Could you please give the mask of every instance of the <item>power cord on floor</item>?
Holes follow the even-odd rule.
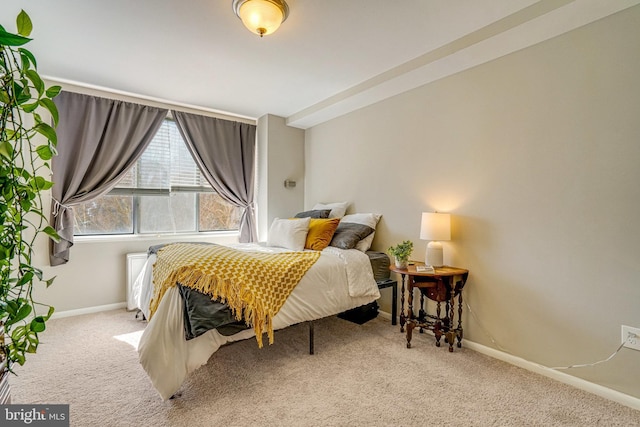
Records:
[[[596,362],[585,364],[579,364],[571,365],[563,367],[552,367],[548,369],[559,370],[564,370],[574,368],[588,367],[598,365],[598,364],[610,361],[613,357],[617,355],[618,353],[627,342],[628,340],[620,344],[620,345],[615,352],[611,354],[608,358]]]
[[[636,337],[636,335],[630,333],[626,340],[607,358],[599,361],[585,364],[576,364],[567,366],[555,367],[547,367],[538,363],[532,362],[538,366],[545,369],[560,370],[565,370],[575,368],[588,367],[597,365],[602,363],[607,362],[617,355],[627,342],[630,342],[632,338]],[[498,344],[498,343],[488,331],[484,327],[475,314],[471,308],[468,302],[465,301],[468,310],[477,323],[490,340],[499,350],[511,355],[513,354]]]

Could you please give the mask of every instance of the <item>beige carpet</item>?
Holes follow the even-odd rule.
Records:
[[[403,335],[386,320],[379,318],[360,326],[334,317],[316,322],[316,355],[308,356],[308,330],[306,325],[297,325],[276,333],[275,344],[259,350],[254,339],[223,347],[182,385],[182,398],[162,402],[137,361],[137,353],[132,345],[145,325],[123,309],[103,313],[53,320],[41,338],[41,348],[24,366],[16,368],[19,376],[11,378],[13,403],[70,403],[71,425],[77,426],[640,426],[640,412],[488,357],[463,347],[450,354],[445,347],[435,348],[432,336],[415,334],[412,349],[406,349]]]

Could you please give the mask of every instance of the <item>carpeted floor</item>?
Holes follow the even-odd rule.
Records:
[[[24,367],[16,367],[18,377],[11,377],[13,403],[70,404],[71,426],[640,426],[640,412],[464,348],[449,353],[445,347],[435,348],[432,336],[414,334],[413,349],[406,349],[403,335],[389,321],[379,318],[360,326],[334,317],[316,321],[316,355],[308,356],[308,329],[306,325],[297,325],[276,333],[275,344],[259,350],[254,339],[223,347],[201,368],[191,375],[183,385],[180,398],[164,402],[159,398],[138,362],[135,345],[145,325],[124,309],[109,312],[52,320],[41,337],[41,345],[37,354],[30,357]]]

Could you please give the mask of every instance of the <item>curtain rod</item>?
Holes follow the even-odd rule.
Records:
[[[160,105],[154,105],[144,104],[151,106],[160,106],[169,108],[173,107],[177,110],[188,110],[204,112],[214,115],[219,118],[228,119],[232,119],[236,121],[240,121],[251,124],[257,124],[257,119],[253,117],[245,116],[220,110],[212,109],[194,105],[172,101],[160,98],[138,94],[91,84],[85,83],[43,75],[42,78],[52,83],[61,85],[66,90],[65,86],[77,88],[109,95],[117,95],[158,104]],[[97,95],[94,93],[82,93],[92,95]],[[128,101],[126,98],[122,101]]]

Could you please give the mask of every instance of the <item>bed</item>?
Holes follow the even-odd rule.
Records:
[[[167,289],[152,316],[148,309],[154,293],[153,282],[153,267],[157,260],[157,254],[151,252],[134,286],[134,293],[138,306],[150,321],[143,333],[138,348],[140,362],[160,396],[165,400],[171,398],[178,390],[188,375],[202,365],[224,344],[255,337],[255,331],[250,328],[227,336],[214,329],[187,341],[185,337],[184,305],[178,285]],[[300,280],[273,319],[273,331],[299,323],[334,315],[375,301],[380,295],[372,269],[371,258],[363,251],[354,247],[346,249],[330,245],[319,251],[320,255]],[[291,247],[272,246],[273,240],[264,244],[238,244],[232,246],[234,250],[250,253],[276,253],[291,252]],[[356,243],[362,241],[360,236]]]

